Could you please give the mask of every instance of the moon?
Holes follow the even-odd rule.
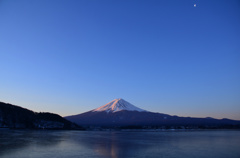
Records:
[[[198,5],[194,4],[194,8],[195,7]]]

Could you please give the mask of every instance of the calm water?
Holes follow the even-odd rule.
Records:
[[[6,130],[0,129],[0,158],[65,158],[63,157],[71,158],[101,158],[105,157],[114,158],[127,158],[131,157],[150,158],[240,158],[240,131],[199,131],[165,132],[120,132],[116,131],[112,132],[102,131],[104,132],[88,131],[36,131],[14,130]]]

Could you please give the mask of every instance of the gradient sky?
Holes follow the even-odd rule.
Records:
[[[82,113],[103,105],[116,98],[122,98],[136,106],[150,111],[182,116],[228,118],[240,120],[240,0],[234,0],[99,0],[0,0],[0,101],[15,104],[38,112],[45,111],[57,113],[63,116]]]

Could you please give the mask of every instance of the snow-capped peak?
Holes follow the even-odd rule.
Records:
[[[100,107],[93,110],[91,111],[94,112],[100,112],[104,111],[109,112],[116,112],[124,110],[131,111],[146,112],[146,110],[141,109],[124,100],[120,98],[119,99],[115,99],[112,101]]]

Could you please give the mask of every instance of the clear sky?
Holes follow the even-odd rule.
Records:
[[[82,113],[103,105],[116,98],[122,98],[136,106],[150,111],[182,116],[228,118],[240,120],[240,0],[234,0],[91,0],[0,0],[0,101],[7,102],[25,107],[38,112],[45,111],[57,113],[63,116]]]

